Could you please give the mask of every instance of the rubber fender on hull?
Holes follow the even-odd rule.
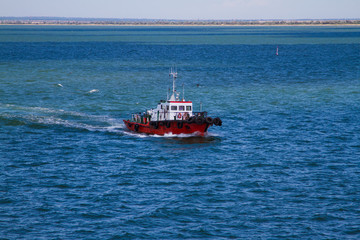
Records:
[[[151,124],[149,125],[153,126],[154,129],[158,129],[159,125],[159,122],[155,121],[149,123]]]
[[[205,121],[203,117],[202,116],[198,116],[200,117],[197,117],[195,121],[198,125],[202,125],[204,122]]]
[[[194,116],[190,117],[188,120],[187,118],[187,123],[191,123],[195,122],[196,118],[197,117]]]
[[[221,126],[222,124],[222,122],[220,118],[218,117],[217,117],[213,119],[213,123],[217,126]]]
[[[211,124],[213,124],[213,119],[210,117],[206,117],[205,119],[206,123]]]
[[[137,133],[139,129],[139,125],[137,124],[135,124],[134,129]]]
[[[183,123],[184,122],[180,121],[178,123],[177,121],[177,126],[180,130],[183,126]]]
[[[166,121],[165,124],[166,127],[169,128],[171,127],[171,122],[170,121]]]

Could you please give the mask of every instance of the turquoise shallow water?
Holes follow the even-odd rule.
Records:
[[[360,162],[360,27],[132,27],[0,26],[0,32],[0,207],[0,237],[6,239],[224,239],[232,238],[251,239],[360,239]],[[200,103],[212,115],[221,117],[224,126],[210,128],[207,138],[150,136],[133,134],[126,131],[122,122],[132,112],[154,107],[160,99],[164,99],[171,82],[168,76],[169,67],[176,64],[179,73],[178,85],[185,84],[185,97],[194,102],[195,110],[199,110]],[[274,55],[279,45],[279,56]]]

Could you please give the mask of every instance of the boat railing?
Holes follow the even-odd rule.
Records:
[[[171,114],[174,115],[174,119],[171,119],[170,117],[170,112],[168,112],[166,117],[164,117],[164,120],[186,120],[190,117],[193,116],[197,117],[202,116],[200,117],[206,118],[207,116],[207,112],[203,111],[205,112],[192,112],[192,115],[190,115],[186,112],[172,112]],[[139,114],[132,114],[131,121],[139,123],[146,124],[151,121],[160,121],[155,119],[153,120],[150,115],[142,113],[137,113]]]
[[[186,120],[190,117],[193,116],[197,117],[200,116],[206,118],[207,116],[207,112],[203,111],[205,112],[192,112],[192,115],[187,112],[172,112],[171,114],[174,115],[174,120],[180,119],[179,118],[180,115],[182,120]],[[168,119],[170,119],[170,114],[169,112],[168,115]],[[177,118],[175,117],[178,116]]]
[[[151,116],[147,114],[143,113],[140,113],[136,114],[132,114],[131,119],[131,121],[143,124],[147,124],[151,119]]]
[[[207,116],[207,112],[203,111],[205,112],[192,112],[192,115],[187,112],[172,112],[171,114],[175,115],[174,118],[175,116],[174,120],[177,120],[180,115],[182,120],[187,120],[189,117],[194,116],[198,117],[199,116],[206,118]],[[169,112],[168,119],[170,119],[170,114]],[[175,117],[178,116],[177,118]]]
[[[201,116],[205,118],[206,116],[207,118],[207,112],[205,111],[203,112],[193,112],[193,116]]]
[[[165,119],[170,120],[187,120],[190,116],[189,112],[180,111],[178,112],[168,112],[167,114],[167,118]]]

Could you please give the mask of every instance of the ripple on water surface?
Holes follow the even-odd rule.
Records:
[[[5,239],[89,239],[195,239],[199,238],[224,239],[359,239],[359,193],[360,119],[358,102],[360,96],[359,61],[359,27],[325,27],[243,28],[221,27],[214,28],[132,27],[47,27],[2,26],[0,30],[0,152],[1,165],[0,236]],[[168,78],[168,68],[176,62],[179,74],[177,85],[185,84],[185,98],[193,100],[195,112],[201,107],[212,116],[220,116],[223,122],[222,127],[211,127],[206,137],[183,135],[152,136],[128,132],[122,122],[133,111],[144,111],[166,97],[166,89],[172,83]],[[274,55],[279,44],[279,56]]]

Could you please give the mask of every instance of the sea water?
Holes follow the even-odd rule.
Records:
[[[360,27],[327,26],[322,27],[134,27],[57,26],[0,26],[0,235],[2,239],[238,239],[360,239]],[[193,101],[195,111],[205,110],[209,116],[222,118],[223,125],[210,127],[208,136],[202,138],[184,135],[152,136],[132,133],[126,130],[122,120],[130,118],[130,114],[155,107],[160,100],[165,99],[171,83],[168,73],[171,66],[176,66],[178,73],[177,85],[179,90],[185,89],[185,99]]]

